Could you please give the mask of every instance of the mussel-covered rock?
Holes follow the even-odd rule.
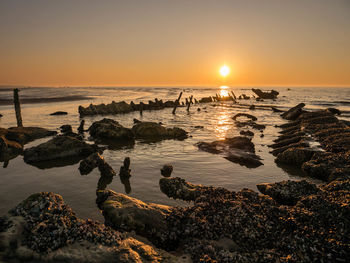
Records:
[[[46,142],[30,148],[24,151],[24,161],[28,163],[34,163],[53,160],[61,160],[74,158],[81,159],[99,150],[99,149],[96,145],[92,145],[85,143],[85,142],[73,137],[63,135],[59,135]]]
[[[200,142],[195,145],[199,148],[204,151],[216,154],[221,154],[228,160],[250,168],[255,168],[263,164],[260,159],[255,153],[255,147],[250,138],[245,137],[241,136],[231,138],[227,138],[223,140],[218,141],[214,141],[210,143],[204,142]]]
[[[11,159],[22,153],[23,149],[23,146],[19,143],[15,141],[11,141],[6,139],[5,136],[1,136],[0,134],[0,161],[3,161]]]
[[[129,129],[124,127],[116,121],[111,119],[104,118],[104,119],[95,122],[90,126],[89,131],[90,135],[96,140],[100,142],[108,141],[116,143],[118,142],[123,143],[130,143],[134,142],[134,136],[133,132]]]
[[[177,127],[171,128],[166,128],[160,124],[155,122],[136,122],[132,128],[132,131],[137,139],[153,140],[172,139],[176,139],[181,140],[185,139],[189,136],[188,135],[186,131],[182,129]]]
[[[260,192],[271,197],[280,204],[287,205],[295,205],[301,198],[309,195],[316,194],[320,193],[320,191],[315,184],[310,183],[306,180],[296,181],[287,180],[289,181],[284,181],[276,183],[270,183],[258,184],[257,187]]]
[[[302,110],[305,105],[304,103],[301,103],[293,107],[287,111],[281,114],[281,117],[287,120],[294,120],[299,117],[299,115],[304,111]]]
[[[184,200],[187,201],[192,201],[196,199],[196,198],[200,196],[203,187],[199,185],[195,185],[185,181],[185,180],[178,177],[174,177],[170,178],[161,178],[159,181],[160,188],[162,192],[171,198]]]
[[[63,200],[61,196],[53,193],[43,192],[32,195],[14,208],[7,214],[0,219],[0,262],[78,262],[90,263],[107,262],[159,262],[164,260],[163,257],[170,260],[174,257],[167,253],[139,241],[134,238],[124,235],[101,223],[93,221],[89,219],[86,220],[78,218],[72,210]]]
[[[5,136],[6,139],[11,141],[15,141],[23,145],[34,140],[50,136],[57,134],[57,132],[38,127],[12,127],[7,129],[1,128],[0,129],[0,136]]]
[[[87,107],[79,106],[78,110],[80,115],[80,116],[97,115],[97,114],[102,115],[112,114],[127,113],[133,111],[133,110],[132,106],[124,101],[118,102],[114,102],[114,101],[111,103],[106,105],[106,104],[95,105],[91,104]]]
[[[85,159],[80,162],[79,169],[81,175],[85,175],[90,173],[94,168],[98,167],[99,170],[102,177],[111,177],[116,175],[115,171],[113,169],[104,159],[98,152],[92,154]]]
[[[278,154],[276,158],[276,163],[279,163],[293,165],[300,167],[305,162],[310,161],[313,156],[315,152],[316,151],[310,148],[306,148],[296,147],[297,148],[292,147]]]
[[[106,224],[118,230],[125,231],[135,231],[139,234],[147,237],[152,240],[153,238],[158,237],[165,231],[167,230],[166,216],[171,212],[172,208],[168,206],[142,202],[142,201],[128,196],[126,195],[109,190],[97,191],[97,203],[99,207],[103,212]]]
[[[170,177],[173,170],[173,166],[171,164],[168,164],[164,165],[161,169],[161,175],[165,177]]]

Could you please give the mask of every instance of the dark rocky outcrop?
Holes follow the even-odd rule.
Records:
[[[250,138],[239,136],[231,138],[226,138],[225,140],[215,141],[210,143],[204,142],[200,142],[195,145],[199,148],[204,151],[216,154],[221,154],[228,160],[250,168],[255,168],[263,164],[260,159],[255,153],[255,148],[253,143],[252,143]]]
[[[254,136],[254,132],[247,130],[242,130],[241,132],[240,130],[240,135],[249,136]]]
[[[170,177],[173,170],[173,166],[169,164],[167,164],[163,166],[161,170],[161,175],[165,177]]]
[[[109,227],[89,219],[85,220],[78,218],[72,210],[63,200],[61,196],[53,193],[42,192],[32,195],[18,205],[7,214],[0,219],[0,262],[50,262],[54,263],[73,262],[95,263],[100,262],[158,262],[166,260],[167,258],[168,262],[175,261],[176,257],[155,248],[126,235],[116,231]]]
[[[166,216],[170,213],[173,208],[168,206],[150,203],[146,203],[126,195],[109,190],[105,190],[103,191],[97,191],[97,201],[98,206],[103,212],[105,219],[105,224],[121,231],[135,231],[139,234],[148,238],[153,241],[157,242],[162,234],[167,230]]]
[[[49,114],[52,116],[63,115],[67,115],[68,113],[64,111],[56,111],[56,112]]]
[[[347,219],[350,212],[350,180],[336,181],[319,187],[306,181],[295,182],[289,181],[258,186],[264,192],[272,197],[261,195],[249,189],[233,192],[220,188],[194,185],[179,178],[161,178],[159,183],[162,191],[171,197],[192,201],[192,205],[184,207],[171,207],[164,210],[156,208],[136,199],[130,199],[120,194],[103,191],[101,195],[105,197],[100,200],[108,211],[104,215],[108,224],[110,220],[116,220],[111,225],[115,228],[132,230],[150,239],[153,243],[169,251],[183,248],[185,252],[190,254],[194,262],[295,262],[346,261],[350,254],[347,234],[350,229],[350,224]],[[159,229],[155,229],[154,225],[149,220],[153,221],[153,216],[157,214]],[[146,223],[154,232],[144,231]],[[112,196],[109,203],[108,196]]]
[[[7,129],[0,128],[0,161],[7,161],[14,158],[23,152],[23,145],[32,141],[45,137],[54,135],[58,132],[48,130],[43,128],[33,127],[15,127]]]
[[[85,159],[80,162],[79,169],[81,175],[85,175],[90,173],[94,168],[98,167],[99,170],[102,177],[108,177],[115,176],[116,174],[112,167],[108,164],[100,154],[96,152],[92,154]]]
[[[23,145],[32,141],[42,138],[54,135],[58,133],[55,131],[51,131],[43,128],[35,127],[12,127],[7,129],[1,128],[0,129],[0,136],[5,136],[6,139],[11,141],[15,141]]]
[[[116,121],[111,119],[104,118],[104,119],[95,122],[91,125],[89,129],[88,129],[90,134],[94,139],[95,141],[100,142],[106,142],[126,144],[134,143],[134,133],[129,129],[124,127]]]
[[[287,120],[294,120],[304,111],[302,110],[305,105],[304,103],[301,103],[299,104],[285,112],[281,114],[281,117]]]
[[[181,140],[185,139],[189,136],[188,135],[186,131],[182,129],[177,127],[171,128],[166,128],[160,124],[159,123],[151,122],[138,122],[132,127],[132,131],[137,139],[152,140],[172,139],[176,139]]]
[[[321,192],[316,186],[316,185],[305,180],[298,181],[294,181],[288,180],[289,181],[284,181],[276,183],[266,183],[257,185],[258,190],[263,194],[268,195],[274,199],[278,203],[284,205],[296,205],[299,200],[304,197],[311,195],[318,194]]]
[[[253,121],[257,121],[257,118],[254,116],[250,114],[242,113],[238,113],[236,114],[231,118],[236,121],[237,119],[237,118],[241,117],[245,117],[252,120]]]
[[[276,162],[280,164],[285,164],[300,167],[306,175],[327,181],[331,181],[337,178],[349,178],[350,172],[349,160],[350,144],[350,127],[346,125],[343,121],[339,121],[334,115],[336,111],[332,112],[328,110],[322,110],[310,112],[303,112],[294,120],[288,123],[281,125],[282,130],[279,138],[275,140],[275,144],[270,146],[275,149],[271,152],[276,156]],[[319,146],[315,146],[318,142]]]
[[[264,99],[276,99],[279,94],[280,93],[274,90],[272,90],[269,92],[264,92],[260,89],[256,89],[252,88],[252,91],[259,97],[257,98]]]
[[[95,145],[91,145],[84,142],[76,138],[68,136],[63,135],[59,135],[46,142],[30,148],[24,151],[24,161],[31,164],[35,164],[47,161],[58,160],[64,160],[77,162],[82,159],[91,154],[98,151],[100,149]]]

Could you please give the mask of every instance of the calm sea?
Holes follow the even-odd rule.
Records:
[[[125,186],[117,175],[107,188],[150,202],[173,205],[187,205],[183,202],[169,199],[159,190],[160,167],[170,162],[174,168],[173,176],[178,176],[196,184],[221,186],[231,190],[238,190],[245,187],[255,189],[258,183],[300,178],[301,174],[298,169],[287,169],[276,165],[268,147],[277,136],[279,129],[274,126],[284,122],[278,114],[268,110],[252,110],[232,107],[232,101],[214,107],[210,104],[192,106],[189,115],[184,108],[178,108],[176,115],[171,114],[172,109],[167,109],[149,112],[145,111],[142,116],[137,112],[120,115],[84,117],[87,128],[93,122],[106,117],[114,119],[127,127],[132,127],[133,117],[141,120],[161,122],[167,127],[178,126],[188,131],[191,137],[183,141],[166,140],[161,142],[148,144],[137,142],[132,149],[106,150],[103,155],[107,162],[118,172],[124,158],[130,156],[132,175],[129,186]],[[183,91],[183,99],[192,95],[197,98],[220,93],[222,89],[233,91],[237,95],[244,94],[253,95],[249,88],[211,87],[124,87],[34,88],[20,88],[20,97],[22,101],[22,117],[25,126],[37,126],[57,130],[64,124],[70,124],[75,130],[80,122],[78,111],[78,105],[87,106],[91,103],[108,103],[121,100],[138,102],[156,99],[174,100],[178,97],[179,91]],[[44,191],[51,191],[62,195],[67,203],[83,218],[103,219],[95,204],[95,193],[100,174],[96,168],[90,175],[80,176],[78,169],[78,164],[42,169],[24,163],[22,155],[10,161],[7,168],[0,168],[0,216],[32,193]],[[211,141],[239,135],[240,129],[236,128],[231,117],[238,112],[248,112],[258,118],[258,122],[266,125],[264,137],[260,137],[260,132],[256,130],[253,140],[257,153],[263,160],[264,165],[254,169],[249,169],[228,161],[220,156],[200,151],[193,145],[200,141]],[[281,93],[276,101],[257,102],[253,100],[244,100],[239,103],[274,105],[283,110],[302,102],[306,103],[306,108],[312,110],[333,107],[340,109],[343,113],[341,118],[350,120],[350,88],[273,88]],[[3,116],[0,120],[0,126],[5,128],[15,126],[16,122],[12,102],[12,87],[1,87],[0,92],[0,112]],[[50,116],[49,114],[59,110],[68,112],[67,116]],[[35,141],[25,146],[27,148],[49,140],[48,138]],[[194,126],[204,126],[198,129]]]

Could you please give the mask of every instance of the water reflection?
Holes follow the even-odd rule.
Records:
[[[228,111],[224,109],[222,109],[219,113],[218,111],[217,119],[217,123],[215,126],[215,134],[216,136],[219,140],[224,139],[227,137],[228,132],[231,127],[232,129],[232,121],[231,116],[230,116]]]
[[[227,86],[220,86],[220,96],[223,97],[229,97],[229,90],[228,92],[229,87]]]

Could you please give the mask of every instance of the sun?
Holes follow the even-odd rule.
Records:
[[[219,71],[221,76],[224,77],[228,76],[230,72],[230,68],[226,65],[223,65],[220,69]]]

